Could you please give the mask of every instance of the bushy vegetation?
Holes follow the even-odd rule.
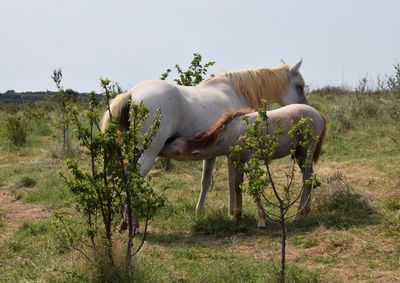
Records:
[[[15,146],[18,147],[24,146],[27,142],[27,122],[21,117],[17,115],[12,115],[14,116],[8,116],[5,121],[6,125],[6,131],[7,137],[10,143]]]

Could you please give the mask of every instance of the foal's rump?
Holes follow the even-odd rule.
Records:
[[[289,136],[289,132],[294,124],[304,118],[308,118],[311,120],[307,125],[312,132],[312,137],[317,139],[311,142],[310,148],[313,153],[313,161],[316,162],[320,154],[322,143],[325,135],[326,127],[326,121],[323,115],[311,106],[302,104],[293,104],[273,110],[267,112],[268,120],[268,134],[270,134],[277,130],[281,131],[278,144],[274,154],[274,158],[280,158],[288,155],[291,148],[291,143],[297,144],[300,137],[294,137],[295,141]]]

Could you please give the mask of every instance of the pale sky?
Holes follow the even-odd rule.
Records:
[[[330,85],[357,87],[359,79],[365,76],[374,81],[378,75],[394,74],[393,64],[400,64],[400,0],[339,0],[269,1],[205,0],[201,1],[177,0],[145,0],[139,1],[103,0],[0,0],[0,93],[9,90],[24,91],[51,90],[56,89],[50,77],[53,69],[61,67],[64,74],[63,87],[81,91],[100,90],[98,81],[99,77],[107,77],[120,83],[123,88],[127,89],[144,80],[159,78],[160,74],[177,63],[186,69],[194,52],[202,53],[204,61],[216,61],[216,65],[209,70],[213,73],[246,68],[275,66],[281,57],[292,66],[303,57],[302,73],[307,84],[314,88]]]

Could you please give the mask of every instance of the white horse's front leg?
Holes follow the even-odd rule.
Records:
[[[200,194],[196,208],[196,213],[199,214],[203,213],[204,211],[206,195],[211,185],[212,177],[212,173],[216,158],[212,158],[212,159],[203,160],[203,167],[201,183],[201,190]]]

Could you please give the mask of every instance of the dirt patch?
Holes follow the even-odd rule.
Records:
[[[51,212],[40,205],[23,203],[23,202],[19,200],[15,200],[11,193],[7,190],[0,190],[0,214],[4,227],[1,228],[0,232],[0,244],[5,240],[12,236],[15,231],[25,222],[33,222],[41,220],[51,218]]]

